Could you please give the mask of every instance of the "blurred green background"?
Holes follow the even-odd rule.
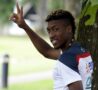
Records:
[[[0,51],[1,55],[8,54],[10,56],[9,61],[9,68],[8,68],[9,70],[8,75],[9,73],[9,77],[14,76],[19,77],[19,75],[23,75],[23,76],[28,74],[49,71],[53,69],[54,63],[55,61],[48,59],[45,58],[38,52],[37,51],[27,36],[0,36],[0,42],[1,40],[0,47]],[[36,81],[30,80],[30,82],[18,83],[20,82],[13,84],[9,84],[8,87],[9,90],[22,90],[20,89],[29,90],[27,89],[32,90],[47,90],[45,89],[49,90],[53,90],[49,88],[53,88],[53,84],[52,84],[53,82],[51,78],[47,78],[46,80],[46,77],[44,81],[44,79],[41,81],[36,80],[38,81]],[[2,77],[2,61],[0,64],[0,77]],[[3,56],[1,58],[3,61]],[[47,41],[49,40],[45,37],[47,40]],[[29,77],[28,78],[29,80]]]

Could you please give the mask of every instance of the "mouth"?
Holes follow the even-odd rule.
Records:
[[[55,45],[58,43],[58,40],[51,40],[52,44]]]

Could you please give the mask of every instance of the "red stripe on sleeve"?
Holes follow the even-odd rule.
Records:
[[[79,64],[79,62],[80,58],[84,58],[90,56],[90,53],[89,52],[85,52],[87,53],[80,54],[76,56],[76,59]]]

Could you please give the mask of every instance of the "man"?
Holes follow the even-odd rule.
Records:
[[[32,30],[31,29],[25,22],[23,16],[23,8],[20,9],[18,3],[17,4],[17,11],[16,15],[14,12],[13,14],[10,18],[10,20],[14,21],[19,27],[24,29],[27,34],[30,38],[32,42],[38,51],[43,55],[48,58],[52,59],[57,60],[57,62],[56,66],[54,70],[54,90],[91,90],[91,80],[93,69],[93,65],[91,57],[88,51],[81,47],[81,45],[74,40],[75,28],[75,24],[73,16],[67,11],[61,10],[57,10],[51,13],[47,16],[46,21],[48,24],[47,30],[49,35],[50,40],[52,43],[54,47],[54,48],[52,47],[47,43]]]

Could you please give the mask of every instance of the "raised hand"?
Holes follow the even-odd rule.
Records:
[[[26,24],[25,23],[23,16],[23,7],[19,7],[19,6],[18,2],[16,5],[17,9],[17,13],[13,13],[10,17],[10,21],[11,20],[16,23],[19,27],[24,28],[22,27]]]

